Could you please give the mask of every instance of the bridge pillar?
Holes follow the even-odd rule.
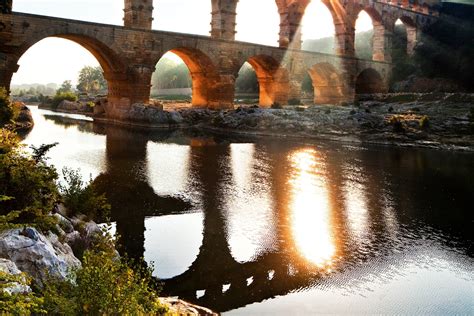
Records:
[[[302,4],[298,3],[290,6],[284,5],[279,5],[280,22],[279,45],[281,48],[301,49],[302,45],[301,22],[304,15],[305,9],[308,3]]]
[[[378,61],[392,62],[392,49],[393,33],[393,29],[390,28],[382,23],[374,23],[373,47],[373,60]]]
[[[212,9],[211,36],[212,38],[230,40],[234,40],[236,32],[236,8],[238,0],[212,0]]]
[[[126,27],[133,28],[150,30],[152,29],[153,13],[153,0],[125,0],[124,17],[124,26]]]
[[[127,73],[105,73],[104,75],[109,85],[108,100],[108,104],[105,110],[107,117],[112,119],[125,120],[128,118],[128,113],[132,105],[136,103],[148,104],[150,95],[151,83],[151,77],[154,69],[154,65],[131,65],[128,69]]]
[[[235,77],[233,73],[221,73],[218,78],[215,79],[208,92],[208,102],[207,106],[211,109],[219,110],[220,109],[234,109],[235,85]]]
[[[407,52],[408,56],[413,56],[419,37],[419,30],[416,26],[406,25],[407,37]]]
[[[335,23],[335,32],[336,30],[335,39],[335,50],[337,55],[353,57],[355,56],[355,30],[353,26],[349,23],[342,21]]]
[[[13,74],[18,71],[19,67],[20,66],[16,63],[18,62],[18,58],[16,56],[8,54],[0,53],[0,87],[3,87],[10,91],[10,86]]]

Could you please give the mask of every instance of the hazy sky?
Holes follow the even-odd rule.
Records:
[[[20,60],[20,68],[13,78],[13,84],[32,83],[59,83],[65,80],[75,81],[79,70],[86,65],[99,65],[94,57],[82,47],[70,41],[54,38],[48,38],[38,43],[28,50]],[[123,0],[13,0],[14,11],[76,19],[118,25],[122,25],[123,11]],[[154,20],[153,29],[205,35],[209,35],[211,16],[211,0],[155,0]],[[237,40],[252,42],[276,46],[278,42],[279,23],[280,23],[275,0],[239,0],[237,11]],[[319,0],[313,0],[306,12],[303,22],[303,39],[311,39],[332,36],[334,29],[330,13]],[[372,28],[369,16],[365,16],[358,21],[357,30],[360,31]]]

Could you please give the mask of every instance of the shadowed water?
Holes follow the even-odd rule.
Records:
[[[156,266],[155,274],[164,281],[164,294],[177,296],[222,312],[249,314],[379,313],[472,314],[474,295],[472,233],[472,201],[474,194],[474,154],[414,149],[406,149],[286,140],[237,139],[182,132],[132,131],[117,127],[96,125],[82,116],[63,115],[33,108],[36,126],[25,140],[25,144],[60,143],[49,154],[51,163],[60,169],[66,166],[80,170],[85,177],[92,177],[98,188],[106,193],[113,208],[112,217],[124,249],[131,257],[143,257]]]

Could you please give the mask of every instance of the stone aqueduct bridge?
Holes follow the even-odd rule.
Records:
[[[308,71],[312,77],[316,103],[335,103],[353,100],[356,93],[387,90],[391,72],[391,51],[393,28],[399,18],[407,27],[408,54],[412,52],[420,32],[437,18],[437,0],[322,0],[332,14],[336,32],[336,51],[334,55],[302,51],[300,25],[306,8],[311,0],[276,0],[281,19],[279,48],[235,41],[237,0],[212,0],[212,10],[211,33],[210,37],[151,30],[153,6],[153,0],[125,0],[124,27],[12,12],[10,8],[1,8],[0,19],[0,86],[10,87],[11,77],[18,69],[18,60],[32,46],[44,38],[57,37],[68,39],[81,45],[94,55],[102,67],[109,87],[107,113],[108,117],[118,119],[125,117],[128,110],[133,103],[145,103],[149,101],[151,77],[157,63],[164,54],[170,51],[181,57],[190,70],[193,84],[193,106],[215,108],[229,108],[233,105],[236,76],[241,67],[247,60],[256,71],[260,88],[260,104],[267,107],[275,102],[287,104],[289,99],[300,99],[301,84]],[[373,60],[364,60],[355,58],[355,20],[363,9],[372,17],[374,29]]]

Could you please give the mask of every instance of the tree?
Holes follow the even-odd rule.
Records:
[[[65,80],[57,91],[57,94],[64,93],[69,93],[73,92],[73,89],[72,84],[70,80]]]
[[[91,93],[96,94],[101,91],[107,90],[107,83],[103,75],[101,67],[96,67],[86,66],[82,68],[79,74],[79,78],[77,88],[78,91],[85,93]]]

